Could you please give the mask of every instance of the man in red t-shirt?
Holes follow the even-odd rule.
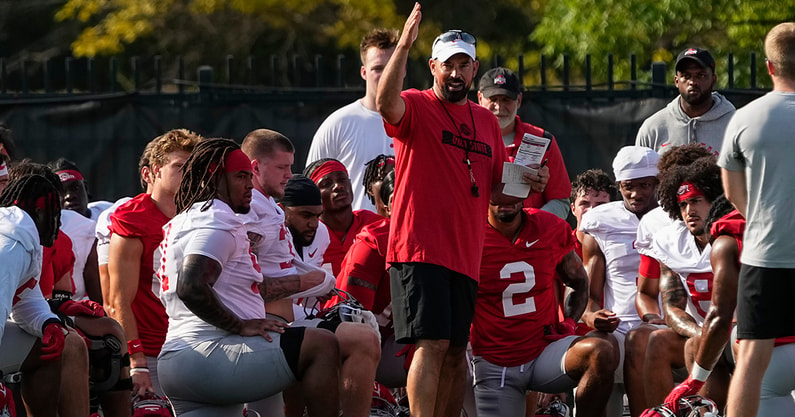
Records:
[[[159,245],[163,238],[162,228],[176,213],[175,198],[182,176],[182,167],[193,148],[201,139],[196,133],[181,129],[170,131],[154,139],[151,149],[151,169],[152,185],[151,194],[142,193],[118,208],[111,216],[111,237],[109,249],[108,269],[110,281],[108,296],[109,315],[120,323],[126,335],[131,364],[130,374],[133,380],[133,394],[142,395],[148,391],[163,395],[157,380],[157,356],[165,339],[168,323],[168,318],[159,297],[159,281],[155,278],[160,262]]]
[[[544,155],[550,174],[550,179],[543,193],[533,193],[524,201],[524,207],[541,209],[552,213],[565,220],[569,213],[569,204],[567,200],[571,191],[571,185],[566,167],[559,147],[553,134],[544,129],[522,121],[517,114],[518,110],[522,103],[522,87],[519,79],[509,68],[497,67],[486,72],[481,78],[479,83],[478,100],[480,105],[488,109],[496,116],[500,126],[502,138],[509,156],[514,159],[525,135],[528,134],[548,139],[550,142]]]
[[[387,258],[389,265],[396,337],[399,343],[416,343],[417,350],[409,371],[407,389],[412,414],[418,416],[450,414],[460,410],[463,398],[466,371],[465,352],[474,306],[485,227],[484,221],[489,201],[516,202],[521,200],[503,195],[501,185],[502,167],[507,158],[497,121],[492,113],[466,98],[480,63],[476,59],[476,40],[473,35],[459,30],[447,31],[434,40],[429,68],[434,80],[432,89],[402,91],[409,51],[418,35],[421,14],[418,2],[407,20],[395,51],[385,69],[378,87],[376,105],[384,120],[387,134],[393,137],[396,156],[396,182]],[[536,174],[525,174],[524,181],[530,183],[534,192],[543,192],[549,176],[548,167],[544,167]]]
[[[310,178],[320,189],[323,209],[320,219],[328,229],[329,233],[330,243],[323,256],[324,262],[324,268],[330,267],[334,276],[339,274],[342,262],[355,237],[364,226],[383,219],[383,217],[368,210],[352,210],[353,195],[351,183],[346,167],[336,159],[325,158],[314,162],[305,168],[304,175]]]
[[[525,392],[531,390],[552,393],[564,392],[577,386],[576,402],[579,415],[601,415],[612,390],[613,374],[618,364],[616,339],[610,334],[598,332],[579,338],[574,333],[575,325],[588,303],[588,278],[581,261],[574,251],[574,241],[569,224],[547,212],[536,209],[522,209],[521,203],[510,205],[490,205],[471,338],[473,353],[475,399],[479,416],[525,415]],[[555,281],[556,274],[571,290],[564,303],[564,321],[558,319]]]

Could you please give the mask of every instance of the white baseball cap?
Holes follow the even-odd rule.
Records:
[[[612,165],[616,181],[622,181],[648,177],[657,176],[658,172],[657,164],[659,160],[659,154],[650,148],[639,146],[625,146],[619,150],[613,161]]]
[[[431,58],[444,62],[454,55],[460,53],[464,53],[476,61],[476,40],[474,36],[466,32],[459,30],[450,30],[438,36],[433,43],[432,54]]]

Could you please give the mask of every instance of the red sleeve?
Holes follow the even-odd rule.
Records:
[[[641,254],[640,257],[639,275],[651,279],[660,279],[660,267],[659,262],[655,259],[651,257]]]
[[[71,273],[73,269],[75,261],[71,240],[66,234],[59,230],[57,237],[52,247],[48,248],[45,247],[43,253],[43,261],[40,285],[41,291],[45,298],[51,298],[55,281],[67,273]],[[72,291],[74,291],[74,284],[72,281]]]
[[[571,194],[571,184],[563,158],[556,140],[553,138],[550,143],[550,146],[545,155],[548,160],[548,164],[550,176],[549,181],[543,194],[545,202],[558,199],[568,199]]]
[[[386,275],[386,266],[385,257],[378,252],[377,248],[364,240],[357,240],[350,249],[345,261],[345,264],[339,276],[339,280],[340,288],[348,292],[361,303],[364,308],[371,310],[374,308],[376,291],[382,281]],[[371,289],[356,285],[352,286],[348,284],[348,277],[354,277],[368,282],[375,286],[376,290]]]
[[[414,99],[423,93],[418,90],[412,89],[401,92],[401,97],[405,104],[405,112],[402,119],[395,125],[390,124],[385,121],[383,122],[386,134],[396,140],[400,140],[405,141],[413,137],[409,133],[411,128],[415,104]]]

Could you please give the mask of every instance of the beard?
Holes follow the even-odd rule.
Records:
[[[711,85],[710,87],[706,89],[701,91],[694,95],[686,94],[680,94],[683,100],[692,106],[699,106],[706,103],[711,100],[712,88],[715,85]]]
[[[468,94],[471,84],[466,84],[463,80],[450,78],[444,84],[441,89],[442,98],[446,101],[453,103],[459,102],[467,98]],[[464,84],[463,88],[459,90],[450,90],[451,81],[455,81],[459,81]]]
[[[521,209],[514,211],[506,211],[498,210],[495,215],[496,219],[503,223],[510,223],[514,221],[521,211]]]

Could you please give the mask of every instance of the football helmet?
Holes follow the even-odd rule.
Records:
[[[568,405],[557,398],[553,399],[555,400],[550,401],[548,405],[544,408],[537,411],[536,413],[536,417],[570,417],[570,409]]]
[[[135,396],[132,400],[132,417],[175,417],[171,403],[167,398],[159,396],[153,393],[148,393],[144,396]]]
[[[717,406],[713,401],[704,397],[697,395],[684,397],[679,400],[679,409],[678,413],[674,411],[670,404],[666,403],[656,407],[644,411],[640,416],[653,417],[716,417],[719,415]]]

